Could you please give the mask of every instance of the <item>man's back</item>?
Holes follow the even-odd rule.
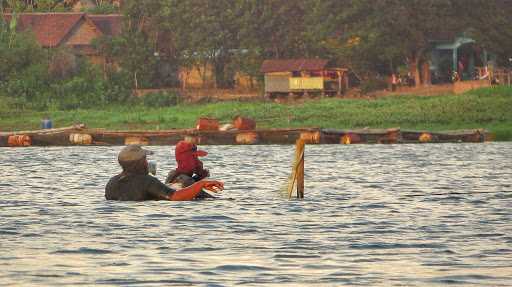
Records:
[[[174,193],[174,190],[161,183],[158,179],[149,175],[129,174],[130,175],[119,174],[110,179],[105,189],[105,198],[108,200],[133,201],[156,200],[168,200],[170,196]]]

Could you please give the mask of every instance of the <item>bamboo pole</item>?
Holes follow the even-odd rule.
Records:
[[[288,187],[288,194],[290,199],[291,199],[293,191],[296,190],[296,194],[297,198],[304,198],[304,155],[305,141],[300,139],[299,138],[296,142],[295,160],[292,169],[292,175],[289,182]]]
[[[0,132],[0,136],[6,136],[22,134],[32,135],[37,134],[56,134],[66,132],[70,132],[76,130],[81,130],[85,129],[85,125],[83,124],[77,124],[75,125],[66,127],[49,129],[36,130],[26,131],[20,131],[4,132]]]

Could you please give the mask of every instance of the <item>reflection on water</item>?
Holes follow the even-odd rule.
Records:
[[[121,147],[87,147],[0,149],[0,285],[155,285],[168,286],[199,285],[218,286],[239,284],[289,286],[390,285],[413,286],[457,284],[463,285],[512,286],[512,143],[494,143],[490,144],[314,146],[306,146],[306,200],[289,202],[282,194],[292,167],[293,146],[225,146],[205,147],[210,153],[204,161],[212,176],[225,182],[226,190],[221,197],[235,199],[198,202],[109,202],[104,200],[104,184],[119,171],[115,156]],[[158,162],[160,180],[174,165],[172,147],[150,147],[156,154],[150,158]]]

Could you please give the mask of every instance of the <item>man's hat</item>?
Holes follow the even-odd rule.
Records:
[[[121,150],[118,156],[118,161],[121,162],[128,162],[141,160],[147,156],[153,154],[153,152],[142,148],[141,146],[137,145],[128,145]]]
[[[189,153],[196,156],[201,157],[205,156],[208,154],[207,152],[202,150],[198,150],[196,145],[192,143],[185,141],[181,141],[177,143],[175,150],[175,154],[178,155]]]

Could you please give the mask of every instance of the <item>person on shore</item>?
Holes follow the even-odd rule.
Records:
[[[105,198],[108,200],[133,201],[156,200],[171,200],[175,201],[194,200],[203,189],[213,192],[218,192],[223,190],[223,183],[218,181],[209,181],[205,180],[199,181],[183,189],[174,189],[161,182],[156,178],[148,174],[148,166],[147,155],[153,154],[150,151],[143,149],[138,145],[129,145],[122,149],[118,156],[118,161],[123,170],[121,173],[111,178],[107,184],[105,190]]]
[[[178,167],[175,169],[170,171],[165,181],[166,184],[174,186],[178,185],[179,186],[186,187],[206,178],[209,176],[209,171],[203,167],[203,163],[199,159],[199,157],[203,157],[208,154],[206,151],[198,150],[195,144],[185,141],[181,141],[176,144],[175,151],[175,157]],[[198,198],[214,198],[210,194],[203,192],[198,195]]]

